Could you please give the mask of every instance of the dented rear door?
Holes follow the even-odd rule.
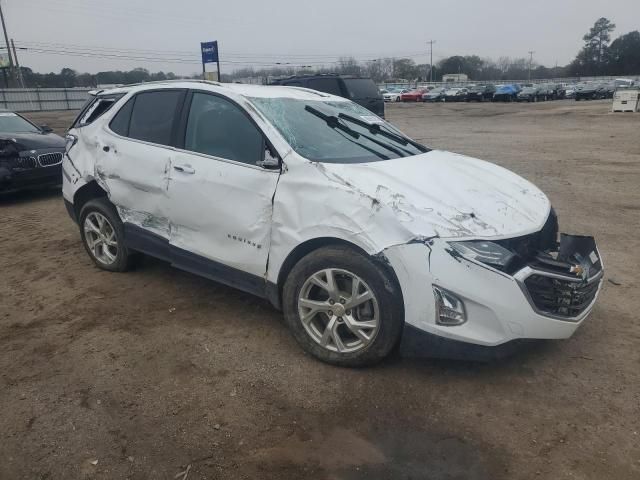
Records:
[[[160,90],[141,92],[133,97],[119,110],[104,133],[98,138],[97,146],[96,174],[105,186],[124,223],[137,227],[168,240],[170,225],[167,214],[168,206],[168,174],[175,149],[171,147],[180,110],[183,105],[185,90]]]
[[[96,164],[96,174],[106,186],[110,200],[116,207],[123,222],[143,229],[167,239],[169,238],[169,223],[166,212],[167,206],[167,173],[171,160],[172,150],[164,147],[126,140],[115,137],[103,137],[98,145],[98,154]]]

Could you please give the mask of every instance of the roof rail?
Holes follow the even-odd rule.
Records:
[[[222,83],[208,80],[198,79],[172,79],[168,80],[161,80],[145,82],[141,82],[132,84],[125,84],[120,87],[131,87],[144,85],[148,85],[170,83],[182,83],[189,82],[202,83],[214,85],[219,86],[223,86]],[[119,86],[115,88],[120,88]]]

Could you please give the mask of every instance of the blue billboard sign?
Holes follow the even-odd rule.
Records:
[[[205,42],[201,43],[201,47],[202,61],[203,64],[210,63],[214,63],[219,61],[218,54],[218,46],[217,41],[213,41],[209,42]]]

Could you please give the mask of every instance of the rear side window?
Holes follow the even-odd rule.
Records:
[[[312,89],[331,94],[339,96],[344,96],[341,90],[339,80],[336,78],[315,78],[313,79],[309,79],[308,83],[308,87]]]
[[[170,145],[173,126],[177,116],[178,107],[183,95],[183,91],[173,90],[157,91],[140,93],[135,96],[128,128],[128,137],[153,143],[164,145]]]
[[[302,83],[299,81],[290,81],[286,82],[283,82],[282,85],[287,86],[298,87],[302,87]]]
[[[350,98],[359,99],[375,98],[379,97],[378,89],[374,83],[370,78],[354,78],[350,79],[343,79],[349,92]]]
[[[110,109],[123,95],[119,94],[120,95],[112,95],[101,97],[99,96],[89,100],[82,110],[80,114],[75,121],[73,125],[73,128],[83,127],[92,123]]]
[[[132,111],[135,100],[135,98],[131,98],[117,113],[112,120],[109,126],[112,131],[122,136],[128,136],[129,125]]]

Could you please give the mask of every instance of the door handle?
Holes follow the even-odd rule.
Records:
[[[195,173],[195,169],[188,165],[175,165],[173,166],[174,170],[178,171],[182,173],[190,174],[194,174]]]

